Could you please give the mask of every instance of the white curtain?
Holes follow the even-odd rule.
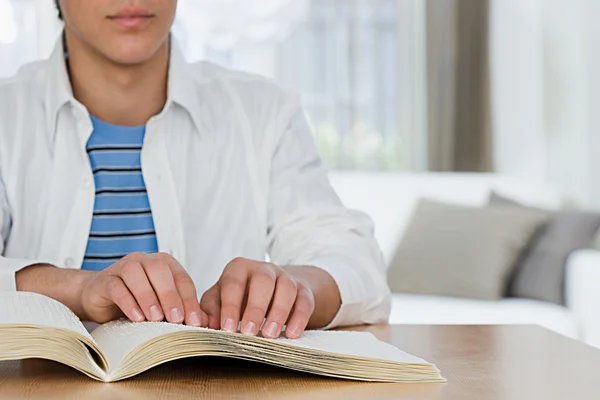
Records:
[[[180,0],[178,20],[174,30],[190,59],[207,59],[232,68],[256,73],[273,78],[286,87],[303,94],[303,102],[315,131],[320,152],[330,166],[347,169],[414,169],[424,163],[424,94],[425,88],[424,63],[424,30],[418,30],[424,23],[424,2],[417,0]]]
[[[492,7],[492,61],[493,115],[496,167],[499,172],[541,180],[554,185],[561,190],[569,205],[600,209],[600,189],[596,178],[600,172],[600,82],[598,75],[600,64],[599,46],[600,38],[600,3],[596,0],[494,0]]]
[[[18,1],[8,0],[0,0],[0,78],[7,77],[15,74],[20,66],[28,62],[35,61],[38,57],[38,40],[36,23],[35,4],[33,0],[22,0]]]

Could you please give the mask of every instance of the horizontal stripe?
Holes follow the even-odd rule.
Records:
[[[145,215],[124,216],[118,217],[93,217],[92,222],[90,233],[95,234],[122,232],[151,232],[155,230],[152,215]]]
[[[102,255],[86,254],[84,258],[84,261],[117,261],[127,256],[129,254],[108,255]]]
[[[90,154],[89,156],[92,169],[103,168],[141,168],[141,155],[139,151],[124,151],[122,152],[103,152]]]
[[[110,174],[128,174],[140,173],[142,172],[142,168],[135,167],[119,168],[118,167],[114,168],[108,168],[110,167],[104,168],[100,167],[93,170],[93,173],[96,175],[105,173]]]
[[[106,238],[102,239],[94,238],[90,238],[87,245],[86,254],[100,255],[105,254],[115,254],[126,253],[128,254],[136,252],[147,253],[154,253],[158,252],[158,245],[155,236],[145,236],[143,237],[133,237],[117,239]]]
[[[122,194],[147,193],[146,189],[142,189],[138,188],[136,189],[120,188],[122,189],[116,188],[112,188],[110,189],[105,189],[96,191],[96,196],[100,196],[106,194]]]
[[[150,205],[147,194],[123,194],[119,195],[111,194],[96,196],[95,205],[95,210],[99,212],[105,211],[128,210],[145,210],[150,209]]]
[[[155,231],[129,231],[127,232],[110,232],[94,233],[90,233],[89,237],[97,239],[113,239],[133,237],[139,237],[156,235]]]
[[[87,147],[87,154],[91,154],[99,152],[114,152],[121,153],[119,152],[141,151],[143,146],[136,144],[132,145],[95,145],[97,146],[92,145]]]
[[[95,217],[101,217],[105,218],[116,217],[124,217],[136,215],[152,215],[151,209],[145,209],[143,210],[120,210],[100,211],[94,212],[93,215]]]
[[[110,189],[100,192],[96,192],[96,198],[100,198],[108,196],[112,196],[116,198],[126,196],[138,196],[147,197],[147,190],[138,188],[129,189],[125,188],[121,189],[114,189],[116,188]]]

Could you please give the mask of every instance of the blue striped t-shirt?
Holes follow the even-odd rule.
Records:
[[[96,192],[93,219],[82,269],[99,271],[106,268],[128,254],[135,252],[153,253],[158,251],[158,247],[150,205],[141,168],[141,151],[146,130],[145,126],[135,127],[125,127],[112,125],[91,117],[94,130],[87,144],[87,150],[94,176]]]

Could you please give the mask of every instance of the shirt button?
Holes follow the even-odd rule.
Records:
[[[92,183],[89,179],[85,179],[87,180],[84,180],[83,184],[85,189],[90,189],[92,187]]]
[[[72,268],[74,265],[74,259],[69,257],[69,258],[66,259],[64,263],[67,268]]]

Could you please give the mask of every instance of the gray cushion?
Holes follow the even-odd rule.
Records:
[[[390,266],[388,281],[393,292],[459,297],[489,300],[496,300],[503,297],[509,277],[519,256],[536,232],[547,220],[547,215],[543,212],[503,206],[480,208],[475,208],[449,205],[423,200],[417,207],[402,241]]]
[[[516,268],[508,289],[508,296],[535,299],[564,305],[564,281],[566,261],[569,255],[576,250],[592,247],[596,234],[600,228],[600,214],[575,211],[559,211],[549,213],[550,221],[541,231],[521,258]],[[501,196],[493,192],[490,199],[490,205],[504,205],[522,209],[537,210],[530,207],[526,207],[514,201]]]

